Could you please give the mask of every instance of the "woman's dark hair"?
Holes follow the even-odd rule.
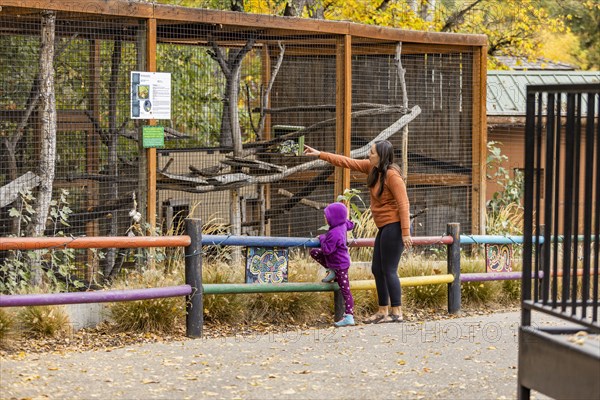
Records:
[[[380,159],[379,164],[370,170],[367,180],[367,184],[369,188],[374,187],[379,181],[380,185],[377,195],[379,197],[383,193],[385,181],[388,169],[391,168],[395,169],[400,172],[399,166],[393,162],[394,158],[394,151],[393,146],[388,140],[384,140],[375,143],[375,149]]]

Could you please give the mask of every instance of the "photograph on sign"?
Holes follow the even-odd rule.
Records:
[[[131,119],[171,119],[171,73],[165,73],[149,72],[131,71]]]

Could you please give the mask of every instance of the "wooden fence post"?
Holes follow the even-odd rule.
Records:
[[[192,290],[191,294],[186,297],[186,336],[193,338],[202,338],[203,320],[202,256],[202,223],[200,219],[185,219],[185,234],[191,237],[191,242],[189,246],[185,247],[185,283],[191,286]]]
[[[449,223],[447,226],[447,232],[453,239],[453,243],[447,246],[447,251],[448,273],[454,276],[454,281],[448,284],[448,312],[451,314],[455,314],[459,312],[461,307],[461,294],[460,271],[460,223]]]

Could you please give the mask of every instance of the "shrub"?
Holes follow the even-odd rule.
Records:
[[[289,293],[259,293],[248,297],[249,302],[247,312],[246,322],[250,322],[258,320],[262,320],[273,323],[283,323],[287,322],[298,323],[304,323],[313,322],[318,319],[324,314],[331,315],[333,311],[332,294],[328,292],[326,293],[313,293],[291,292]]]
[[[501,282],[501,290],[503,297],[510,301],[516,301],[521,299],[521,279],[517,280],[506,280]]]
[[[0,279],[0,293],[13,294],[31,289],[30,281],[35,276],[41,279],[46,286],[52,290],[68,291],[72,289],[78,289],[84,286],[76,275],[77,267],[75,261],[75,249],[59,248],[54,248],[25,251],[9,251],[7,256],[0,265],[0,275],[4,279]],[[62,189],[58,200],[51,200],[49,209],[48,222],[54,236],[61,237],[66,236],[62,229],[69,226],[68,220],[71,213],[68,200],[69,192]],[[15,236],[24,236],[25,229],[31,222],[36,212],[34,208],[35,197],[29,189],[21,192],[17,208],[10,208],[9,213],[18,228]]]
[[[257,320],[262,320],[272,323],[283,323],[287,322],[298,323],[314,322],[324,315],[331,315],[333,310],[333,297],[331,292],[282,292],[280,293],[263,293],[247,296],[245,322],[251,322]],[[319,265],[301,253],[291,254],[288,266],[288,281],[293,282],[320,282],[323,270]]]
[[[524,175],[520,170],[515,170],[512,177],[509,170],[502,165],[509,159],[506,155],[502,154],[501,149],[502,143],[491,141],[487,143],[488,150],[487,165],[488,170],[487,179],[492,180],[500,186],[500,190],[494,193],[491,199],[487,203],[488,214],[495,214],[508,206],[512,205],[522,209],[520,205],[524,194]]]
[[[6,341],[6,340],[10,335],[14,326],[14,319],[11,313],[4,309],[5,308],[0,308],[0,348],[2,343]]]
[[[215,322],[232,323],[244,319],[247,307],[247,299],[244,297],[248,295],[240,294],[242,295],[205,295],[203,299],[204,316],[205,322]],[[209,284],[231,283],[243,281],[242,273],[236,273],[230,266],[225,263],[213,260],[211,262],[203,264],[203,282]]]
[[[513,302],[521,299],[521,278],[516,280],[505,280],[499,282],[500,288],[500,297],[505,300]],[[513,263],[512,268],[513,271],[521,271],[521,261],[513,259]]]
[[[355,316],[366,316],[371,315],[378,310],[378,300],[376,290],[360,290],[352,292],[355,304]]]
[[[486,215],[486,232],[490,235],[522,235],[524,218],[523,209],[518,203],[510,203],[494,211],[488,211]]]
[[[500,286],[501,286],[499,281],[492,281],[488,282],[461,282],[461,293],[462,301],[468,304],[482,304],[499,300]],[[485,271],[485,266],[483,261],[461,259],[461,272],[466,273],[481,272]]]
[[[183,319],[185,315],[185,305],[181,297],[170,297],[136,301],[112,303],[109,307],[110,315],[118,331],[154,332],[171,333],[183,324]],[[182,277],[152,269],[139,273],[134,271],[126,278],[126,282],[121,282],[114,285],[116,289],[130,288],[143,288],[167,286],[179,284],[183,281]]]
[[[361,213],[352,231],[353,237],[358,238],[374,238],[377,233],[377,228],[372,217],[370,208]],[[353,248],[350,248],[350,254],[353,261],[367,261],[371,260],[373,251],[372,247],[357,247]]]
[[[403,288],[403,296],[407,303],[415,307],[439,307],[444,306],[447,298],[447,288],[446,284],[432,284],[430,285],[412,286]],[[416,256],[409,259],[402,259],[401,264],[400,275],[405,277],[410,276],[425,276],[434,275],[446,272],[435,268],[440,263],[421,257]]]
[[[53,306],[32,306],[22,308],[17,315],[18,322],[23,332],[27,332],[35,335],[51,337],[55,336],[61,333],[68,332],[71,327],[69,318],[63,307]]]

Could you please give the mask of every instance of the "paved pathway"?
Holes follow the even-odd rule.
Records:
[[[110,351],[104,350],[62,354],[31,354],[19,360],[0,359],[0,398],[151,399],[223,398],[260,399],[388,399],[392,398],[489,399],[510,399],[516,397],[518,311],[418,323],[363,325],[340,329],[315,329],[268,335],[190,340],[179,342],[134,345]]]

